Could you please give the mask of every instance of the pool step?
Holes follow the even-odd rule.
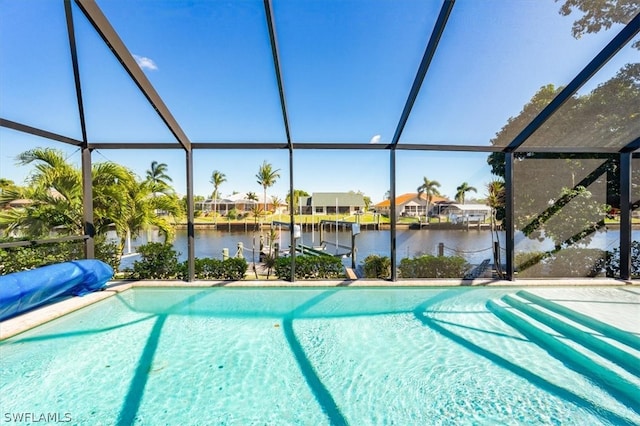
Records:
[[[574,322],[569,318],[564,317],[553,311],[545,309],[544,306],[536,305],[529,303],[525,300],[511,296],[505,296],[501,299],[512,307],[520,311],[539,322],[554,330],[558,333],[611,361],[631,373],[640,377],[640,359],[632,348],[624,349],[605,340],[594,333],[594,331],[586,326]]]
[[[612,345],[604,341],[596,342],[594,336],[572,324],[570,320],[543,308],[517,296],[511,295],[498,300],[489,300],[486,305],[488,309],[503,321],[575,371],[589,378],[636,412],[640,412],[640,402],[638,398],[640,387],[638,383],[637,366],[640,361],[635,355]]]
[[[610,325],[573,310],[554,302],[524,290],[515,293],[520,297],[561,315],[573,321],[612,339],[614,339],[623,344],[640,352],[640,337],[633,334]]]

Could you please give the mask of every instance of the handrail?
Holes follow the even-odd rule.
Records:
[[[10,248],[15,247],[19,247],[40,245],[56,243],[70,241],[82,240],[86,240],[90,237],[87,235],[82,235],[78,236],[69,236],[51,239],[31,240],[11,241],[13,242],[0,243],[0,249]]]

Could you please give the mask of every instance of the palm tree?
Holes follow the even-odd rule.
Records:
[[[67,163],[61,151],[51,149],[36,148],[18,155],[18,163],[24,165],[35,163],[35,169],[29,180],[29,187],[21,191],[22,198],[29,198],[31,202],[27,207],[6,209],[0,212],[0,227],[9,231],[18,230],[27,237],[47,237],[54,227],[57,233],[65,235],[79,235],[83,233],[83,199],[81,170]],[[112,162],[92,164],[92,180],[94,227],[98,235],[106,233],[110,226],[115,225],[122,247],[127,235],[136,235],[141,229],[151,225],[157,226],[166,237],[171,238],[173,228],[167,217],[159,217],[156,212],[161,210],[180,217],[183,209],[179,199],[174,193],[154,196],[157,186],[149,180],[139,182],[129,169]]]
[[[151,227],[157,227],[161,235],[163,235],[166,241],[170,241],[174,235],[174,227],[169,221],[170,216],[174,218],[183,216],[185,208],[176,194],[164,194],[158,197],[154,193],[154,185],[148,181],[137,182],[133,180],[127,182],[126,195],[126,202],[118,216],[114,221],[117,234],[126,236],[127,242],[130,238],[139,236],[140,232]],[[167,215],[158,216],[157,211],[167,212]],[[121,250],[124,245],[124,240],[121,236]]]
[[[497,215],[497,210],[504,207],[505,203],[505,191],[504,182],[500,180],[493,180],[487,184],[487,197],[486,201],[487,205],[491,207],[492,211],[491,216],[492,224],[492,228],[495,223]]]
[[[14,181],[11,180],[6,178],[0,178],[0,192],[5,191],[3,190],[8,189],[15,188],[15,184]]]
[[[477,189],[475,187],[471,186],[466,182],[463,182],[461,185],[456,188],[457,191],[455,197],[456,201],[457,201],[463,204],[465,203],[465,197],[466,193],[472,191],[476,193],[477,193]]]
[[[167,182],[172,182],[171,177],[167,175],[168,168],[167,164],[163,163],[159,163],[156,161],[152,161],[150,169],[146,171],[146,181],[150,183],[154,194],[157,192],[167,193],[168,192],[172,192],[170,184]]]
[[[428,219],[429,205],[431,200],[433,196],[440,195],[440,194],[437,188],[441,186],[439,182],[434,180],[430,180],[426,177],[423,177],[423,183],[417,189],[419,199],[424,192],[426,200],[426,204],[425,219],[428,224]]]
[[[280,177],[279,173],[280,169],[274,170],[272,165],[264,161],[260,167],[257,175],[256,173],[257,183],[263,187],[264,210],[268,209],[267,208],[267,200],[266,193],[267,189],[275,184],[276,180]]]
[[[29,237],[46,237],[55,227],[57,234],[78,235],[83,233],[83,208],[82,175],[80,170],[67,163],[61,151],[47,148],[37,148],[22,153],[17,158],[19,164],[24,165],[35,163],[35,168],[29,179],[29,187],[3,195],[3,199],[18,195],[32,201],[26,207],[3,210],[0,214],[0,226],[8,231],[20,229],[20,232]],[[126,203],[126,182],[135,180],[133,173],[122,166],[110,162],[93,164],[92,171],[94,228],[98,234],[106,232],[107,228],[118,218],[119,211]]]
[[[214,203],[214,218],[218,217],[217,216],[217,200],[219,197],[218,190],[222,183],[226,182],[226,175],[218,170],[214,170],[211,176],[210,183],[212,183],[214,187],[214,191],[212,196]]]
[[[271,199],[271,204],[272,204],[274,209],[274,213],[282,203],[282,200],[277,196],[272,196]]]

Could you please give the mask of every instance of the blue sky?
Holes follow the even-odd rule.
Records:
[[[285,1],[273,0],[292,137],[295,142],[390,142],[440,7],[440,1]],[[285,138],[262,1],[147,1],[101,0],[97,2],[188,136],[194,142],[284,142]],[[566,85],[619,30],[620,26],[576,40],[571,35],[571,25],[576,16],[563,17],[557,13],[560,5],[552,0],[457,1],[400,143],[487,145],[510,116],[514,116],[543,84]],[[62,1],[27,0],[22,2],[0,0],[0,117],[80,139],[80,131]],[[77,8],[73,7],[89,140],[97,142],[170,142],[174,139]],[[389,188],[389,154],[385,151],[299,151],[295,152],[294,184],[307,192],[361,190],[377,203]],[[213,192],[209,179],[213,170],[220,170],[228,177],[220,192],[263,193],[254,176],[265,159],[279,169],[282,177],[268,192],[283,198],[288,190],[288,151],[234,151],[194,151],[194,193],[205,196]],[[484,154],[399,151],[397,157],[397,193],[415,191],[424,176],[442,183],[441,192],[452,197],[459,183],[466,181],[480,190],[491,178]],[[93,161],[112,160],[126,165],[142,177],[153,160],[167,163],[178,193],[185,193],[185,159],[181,150],[104,150],[94,152]],[[16,154],[39,145],[62,148],[73,162],[79,162],[79,152],[74,148],[0,128],[0,176],[22,183],[30,168],[15,166]],[[613,75],[622,64],[637,59],[637,52],[626,47],[583,88],[587,91]]]

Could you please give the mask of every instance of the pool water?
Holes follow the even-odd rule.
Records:
[[[640,424],[640,403],[633,394],[623,398],[585,373],[567,367],[567,361],[555,356],[500,319],[486,303],[517,292],[514,288],[254,289],[229,288],[185,289],[139,288],[127,291],[8,340],[0,345],[1,388],[0,399],[1,423],[9,423],[12,416],[28,413],[36,420],[20,424],[47,424],[40,415],[56,415],[72,424],[107,425],[319,425],[328,424],[381,425],[471,424],[556,425]],[[611,288],[621,303],[640,306],[640,295]],[[634,389],[640,389],[640,377],[620,371],[616,372]],[[582,288],[571,292],[604,291]]]

